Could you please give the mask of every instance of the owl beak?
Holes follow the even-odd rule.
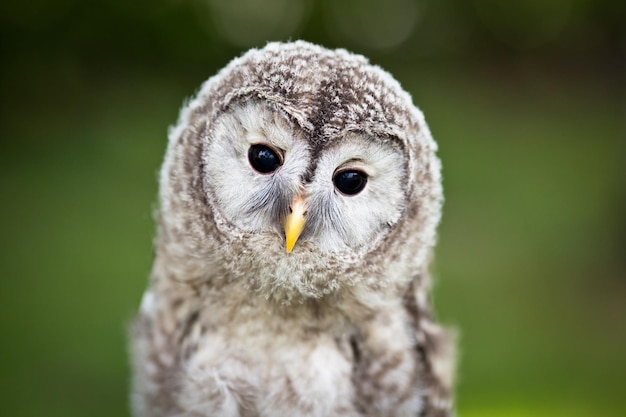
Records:
[[[297,195],[289,206],[289,213],[284,222],[284,226],[286,241],[286,249],[287,253],[291,253],[296,242],[303,230],[306,221],[307,209],[308,209],[303,195]]]

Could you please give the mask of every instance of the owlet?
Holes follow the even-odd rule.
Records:
[[[160,176],[158,227],[151,279],[132,330],[133,382],[132,404],[135,416],[239,417],[451,417],[453,351],[449,334],[435,323],[430,305],[428,269],[441,212],[442,190],[436,147],[422,114],[396,80],[361,56],[300,41],[291,43],[273,43],[240,56],[203,84],[196,96],[182,108],[177,124],[169,131],[169,143]]]

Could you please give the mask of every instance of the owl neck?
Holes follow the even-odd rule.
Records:
[[[345,327],[348,323],[362,321],[364,317],[370,317],[385,309],[392,303],[396,303],[407,290],[409,283],[405,285],[370,286],[365,284],[339,287],[334,291],[319,297],[312,297],[297,293],[256,287],[241,277],[237,278],[226,274],[219,275],[220,268],[216,267],[211,274],[207,274],[206,264],[180,261],[170,256],[156,256],[151,278],[152,283],[151,288],[157,298],[161,299],[169,306],[184,302],[187,310],[210,310],[212,315],[219,316],[224,315],[232,320],[237,317],[242,320],[260,320],[279,317],[286,322],[298,321],[305,327]]]

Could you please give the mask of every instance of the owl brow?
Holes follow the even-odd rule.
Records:
[[[370,141],[381,146],[389,147],[402,153],[407,154],[406,146],[404,142],[400,137],[390,134],[375,134],[362,130],[352,130],[338,136],[343,139],[351,140],[353,139]],[[323,151],[327,153],[329,149],[338,148],[345,144],[345,140],[339,140],[335,141],[331,140],[327,140],[314,147],[313,151],[313,155],[319,154]],[[364,162],[359,160],[359,158],[354,158],[354,162]]]
[[[367,162],[362,158],[351,158],[341,163],[339,167],[337,168],[338,170],[344,167],[348,166],[352,164],[357,163],[365,164]]]

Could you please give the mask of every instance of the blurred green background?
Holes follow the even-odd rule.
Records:
[[[439,144],[444,166],[446,203],[435,267],[437,282],[435,297],[439,318],[461,330],[457,409],[461,417],[537,416],[564,417],[626,416],[626,2],[581,0],[416,0],[266,0],[169,0],[29,1],[5,0],[0,5],[0,177],[2,188],[0,214],[0,416],[127,416],[129,383],[126,327],[138,304],[149,274],[158,170],[165,148],[167,127],[175,121],[180,105],[207,78],[248,47],[264,45],[268,40],[306,39],[330,47],[345,47],[365,55],[394,74],[422,109]]]

